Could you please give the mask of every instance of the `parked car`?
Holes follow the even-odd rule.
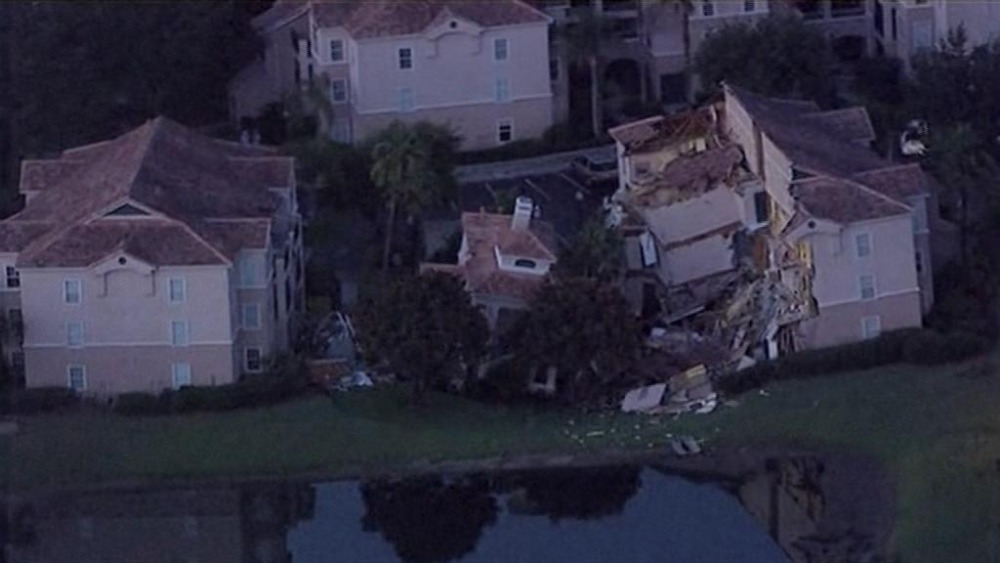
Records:
[[[597,162],[586,156],[580,156],[572,160],[571,167],[574,173],[580,177],[586,185],[590,185],[617,180],[618,176],[617,163],[616,161]]]

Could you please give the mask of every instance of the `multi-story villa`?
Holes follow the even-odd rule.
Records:
[[[553,124],[553,100],[548,53],[550,16],[519,0],[457,0],[288,2],[280,1],[254,21],[266,44],[264,56],[238,75],[230,86],[233,117],[254,117],[266,103],[280,100],[310,83],[321,85],[334,111],[328,127],[331,137],[342,142],[362,141],[396,119],[410,122],[424,120],[450,126],[462,139],[463,149],[479,149],[499,146],[514,140],[538,137]]]
[[[970,47],[991,42],[1000,37],[1000,3],[980,0],[874,0],[874,9],[872,21],[876,51],[902,59],[906,68],[910,68],[913,56],[922,49],[933,48],[948,37],[949,31],[961,27],[965,30]]]
[[[0,223],[0,263],[4,272],[2,311],[14,329],[15,341],[6,346],[15,369],[22,369],[27,386],[68,386],[85,394],[104,395],[194,385],[224,384],[265,368],[266,358],[290,348],[297,314],[303,307],[304,268],[301,223],[297,208],[293,159],[276,155],[269,150],[210,139],[162,117],[114,139],[65,151],[56,159],[23,161],[20,187],[27,200],[23,210]]]

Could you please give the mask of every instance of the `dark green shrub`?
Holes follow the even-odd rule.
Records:
[[[79,395],[71,389],[64,387],[40,387],[17,390],[11,394],[11,412],[15,414],[33,414],[55,412],[79,406],[81,401]]]
[[[944,334],[931,330],[924,330],[905,343],[903,360],[908,363],[923,365],[933,365],[949,363],[960,361],[982,353],[989,347],[990,342],[987,338],[968,332],[963,331]]]
[[[113,412],[123,415],[132,416],[142,416],[164,414],[166,410],[164,403],[161,401],[161,397],[151,393],[136,392],[134,393],[125,393],[117,396],[114,401],[113,406]]]

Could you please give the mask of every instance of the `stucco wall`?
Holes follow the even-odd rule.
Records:
[[[818,317],[804,322],[796,329],[797,346],[801,349],[819,348],[839,345],[861,340],[863,336],[862,327],[862,319],[871,316],[880,316],[881,332],[921,326],[920,301],[919,293],[915,292],[867,302],[857,302],[821,308]]]
[[[731,237],[713,236],[682,247],[676,248],[662,254],[659,273],[662,281],[668,285],[677,285],[708,276],[732,270],[733,266],[733,254]]]

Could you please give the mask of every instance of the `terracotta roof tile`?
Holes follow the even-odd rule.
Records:
[[[824,177],[817,177],[797,183],[792,186],[792,195],[809,215],[843,224],[911,213],[912,208],[854,182]]]
[[[929,176],[915,163],[861,173],[855,176],[855,180],[887,196],[904,201],[909,198],[930,193]]]
[[[358,39],[415,34],[421,32],[434,23],[450,15],[466,20],[483,27],[491,27],[549,21],[548,15],[519,0],[373,0],[369,1],[318,1],[311,4],[317,23],[324,27],[345,27],[353,37]]]
[[[528,230],[519,231],[511,228],[511,215],[480,213],[463,213],[461,219],[463,231],[471,246],[475,244],[491,248],[498,247],[502,253],[530,259],[555,261],[557,246],[554,228],[547,222],[532,220]]]
[[[67,160],[24,160],[21,167],[20,188],[21,193],[40,191],[50,186],[57,180],[71,174],[82,166],[82,162]]]
[[[710,135],[715,127],[717,109],[713,106],[707,106],[693,111],[669,117],[657,116],[618,126],[608,131],[610,136],[625,147],[628,153],[637,153],[653,151],[673,143]]]
[[[868,114],[864,108],[858,107],[852,107],[843,109],[804,115],[805,120],[813,121],[844,139],[850,141],[865,141],[869,142],[875,139],[875,133]]]
[[[739,147],[733,144],[712,148],[700,153],[678,157],[669,163],[656,175],[656,179],[648,186],[636,186],[634,197],[637,204],[644,206],[657,206],[668,205],[700,195],[732,179],[737,172],[743,160],[743,153]]]

